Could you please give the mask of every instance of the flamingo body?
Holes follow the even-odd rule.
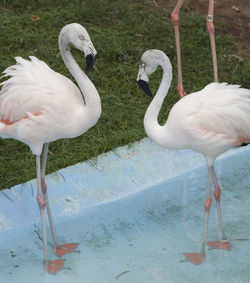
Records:
[[[3,87],[0,93],[0,136],[4,138],[14,138],[28,145],[36,156],[41,154],[43,144],[48,143],[63,138],[73,138],[82,134],[95,124],[99,118],[101,111],[100,105],[95,111],[88,111],[79,88],[70,80],[66,77],[52,70],[45,62],[41,61],[35,57],[30,56],[30,61],[17,56],[16,60],[17,64],[8,68],[4,71],[5,75],[11,78],[2,83]]]
[[[240,146],[244,141],[249,143],[250,131],[250,125],[249,121],[250,107],[249,90],[241,88],[237,85],[231,85],[224,83],[211,83],[201,90],[184,97],[174,105],[169,114],[168,119],[164,127],[170,128],[175,140],[174,149],[188,148],[198,152],[213,160],[222,153],[236,146]]]

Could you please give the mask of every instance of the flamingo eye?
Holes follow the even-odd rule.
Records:
[[[142,62],[141,61],[140,67],[145,69],[146,64]]]
[[[79,35],[79,39],[83,41],[85,39],[83,35]]]

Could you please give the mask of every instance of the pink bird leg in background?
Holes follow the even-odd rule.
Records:
[[[184,2],[184,0],[178,0],[178,1],[175,8],[174,9],[171,14],[172,21],[174,25],[175,36],[176,42],[177,60],[178,78],[177,90],[180,97],[181,99],[186,93],[184,90],[182,78],[182,73],[181,52],[180,42],[179,31],[179,12]],[[215,46],[214,29],[213,19],[214,9],[214,0],[209,0],[209,5],[207,19],[207,28],[209,33],[211,46],[212,54],[213,66],[214,78],[214,82],[218,82],[218,74],[217,67],[216,50]]]

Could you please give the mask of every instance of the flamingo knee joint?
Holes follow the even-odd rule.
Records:
[[[210,197],[208,197],[204,203],[204,207],[206,212],[209,212],[210,210],[210,209],[212,202],[212,198]]]
[[[178,10],[174,10],[171,14],[171,18],[174,25],[177,26],[178,26],[179,18],[179,11]]]

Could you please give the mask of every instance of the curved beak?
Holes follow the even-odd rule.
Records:
[[[141,79],[137,81],[138,86],[150,97],[153,97],[153,95],[149,87],[149,86],[148,82]]]
[[[95,55],[91,53],[87,55],[86,58],[86,72],[88,73],[93,67],[97,57],[97,54]]]
[[[153,95],[149,87],[148,80],[149,82],[149,79],[146,73],[145,72],[144,68],[139,68],[139,70],[137,78],[137,83],[138,85],[148,96],[153,97]]]
[[[89,38],[89,42],[84,46],[84,51],[83,49],[86,59],[86,72],[88,73],[93,67],[97,57],[97,52],[93,45],[93,44]]]

